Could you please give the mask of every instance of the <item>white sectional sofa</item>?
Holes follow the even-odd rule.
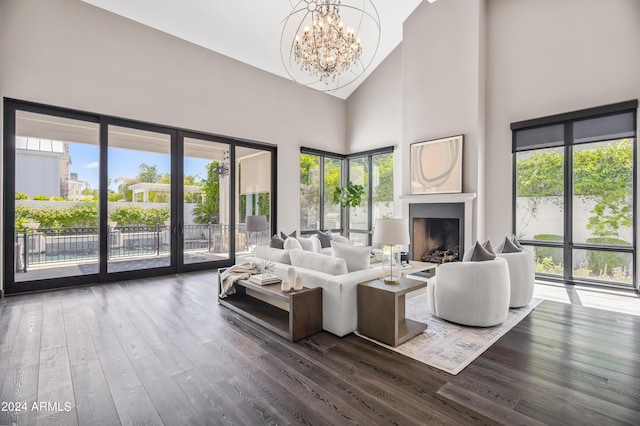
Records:
[[[346,262],[343,266],[344,260],[319,253],[300,250],[293,250],[289,251],[262,246],[258,246],[253,256],[242,257],[238,262],[253,262],[261,265],[265,258],[273,261],[274,274],[281,278],[285,278],[290,267],[295,267],[296,273],[302,277],[303,286],[311,288],[321,287],[323,300],[323,329],[340,337],[353,332],[357,330],[357,287],[358,283],[378,278],[382,275],[382,269],[377,267],[346,273]],[[290,265],[292,255],[295,259],[293,263],[303,264],[313,268]]]

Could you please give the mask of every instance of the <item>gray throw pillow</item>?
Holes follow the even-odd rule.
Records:
[[[491,243],[490,239],[487,239],[483,245],[484,248],[489,252],[493,254],[495,254],[495,251]]]
[[[514,233],[511,238],[511,240],[515,246],[516,246],[520,249],[523,249],[523,247],[519,242],[516,237]]]
[[[332,234],[330,230],[326,230],[328,231],[317,231],[317,237],[321,244],[321,248],[324,248],[331,247]]]
[[[284,239],[278,236],[279,235],[274,235],[271,240],[270,245],[272,248],[284,249]]]
[[[297,232],[295,229],[293,232],[288,235],[281,231],[280,233],[280,237],[284,240],[285,240],[289,237],[297,238]]]
[[[524,249],[523,248],[516,246],[512,241],[512,240],[505,236],[505,240],[502,246],[502,250],[501,253],[511,253],[520,252]]]
[[[463,261],[487,261],[495,259],[496,255],[489,251],[482,245],[477,240],[474,247],[466,252],[463,258]]]

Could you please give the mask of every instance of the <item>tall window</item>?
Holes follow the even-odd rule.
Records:
[[[536,271],[539,275],[571,282],[595,283],[629,287],[635,286],[635,193],[634,189],[635,175],[636,120],[637,100],[553,117],[512,124],[514,148],[514,232],[534,254]]]
[[[369,245],[374,222],[376,218],[393,217],[393,147],[361,153],[355,153],[347,156],[303,148],[300,155],[300,225],[301,233],[308,234],[318,230],[330,229],[340,233],[346,228],[348,237],[358,245]],[[343,209],[334,200],[334,192],[342,186],[346,185],[348,181],[364,187],[364,194],[360,205],[354,208]],[[343,174],[343,164],[345,169]]]
[[[313,231],[329,229],[336,231],[341,231],[341,206],[333,201],[333,194],[335,189],[340,187],[342,183],[342,172],[343,156],[313,150],[303,149],[300,155],[300,227],[301,233],[309,233]]]

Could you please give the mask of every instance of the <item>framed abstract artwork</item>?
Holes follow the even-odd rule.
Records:
[[[463,134],[450,137],[411,144],[410,155],[410,194],[447,193],[462,193],[462,164]]]

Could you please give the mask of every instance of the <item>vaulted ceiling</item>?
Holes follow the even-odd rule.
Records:
[[[302,2],[291,0],[234,0],[230,1],[210,0],[82,0],[88,3],[201,46],[244,63],[285,78],[289,78],[282,63],[280,52],[281,21],[290,13],[294,5]],[[330,93],[345,100],[402,40],[404,21],[423,0],[372,0],[380,16],[381,32],[380,44],[377,53],[365,75],[346,87]],[[364,50],[371,43],[363,37],[362,44]]]

